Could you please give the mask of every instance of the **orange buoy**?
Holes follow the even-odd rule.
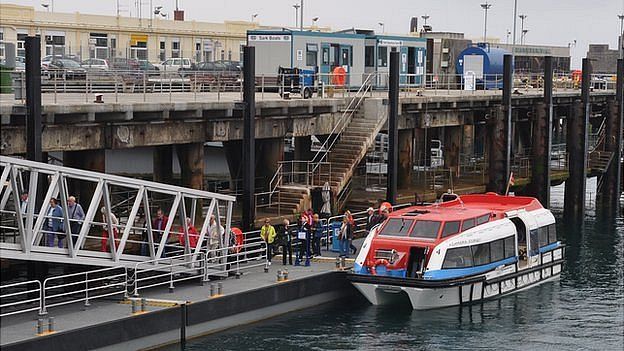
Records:
[[[346,71],[342,66],[338,66],[333,69],[332,74],[332,85],[339,86],[344,86],[346,82]]]

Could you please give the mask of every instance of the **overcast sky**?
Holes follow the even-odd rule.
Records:
[[[304,0],[306,24],[311,24],[311,18],[319,17],[318,25],[341,29],[354,27],[380,30],[379,22],[383,22],[387,33],[406,33],[409,29],[409,21],[412,16],[430,15],[428,22],[435,31],[452,31],[463,32],[470,38],[482,38],[484,21],[483,11],[479,5],[483,0]],[[580,58],[586,54],[588,43],[606,43],[615,49],[620,25],[617,14],[624,13],[624,0],[518,0],[518,13],[528,15],[524,25],[528,31],[526,42],[532,44],[565,45],[577,39],[577,45],[572,52],[574,68],[580,66]],[[295,21],[295,9],[291,6],[300,0],[179,0],[180,7],[186,10],[186,19],[216,22],[227,20],[250,20],[252,14],[258,13],[257,19],[262,25],[293,26]],[[117,1],[121,3],[122,13],[128,15],[130,10],[135,16],[135,0],[54,0],[55,12],[78,12],[115,15]],[[505,43],[507,30],[513,29],[513,0],[490,0],[492,6],[488,13],[488,37],[497,36]],[[0,3],[13,3],[31,5],[43,10],[39,5],[53,0],[0,0]],[[175,0],[152,0],[153,6],[162,5],[167,12],[174,7]],[[147,16],[150,0],[142,0],[144,5],[143,13]],[[519,43],[520,23],[518,19],[517,37]]]

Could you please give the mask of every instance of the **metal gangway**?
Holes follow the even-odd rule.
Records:
[[[4,156],[0,156],[0,258],[111,267],[156,266],[160,264],[170,265],[165,258],[178,256],[184,258],[188,266],[205,259],[206,252],[219,248],[228,247],[233,239],[230,227],[234,197],[225,195],[138,179],[76,169]],[[84,216],[73,206],[69,207],[73,202],[82,205]],[[214,270],[225,270],[225,264],[212,264]],[[78,188],[82,191],[76,200],[74,195]]]

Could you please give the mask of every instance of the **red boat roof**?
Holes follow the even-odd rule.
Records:
[[[522,209],[529,211],[535,210],[543,208],[539,201],[532,197],[514,196],[504,196],[493,193],[488,193],[484,194],[475,194],[459,196],[454,200],[437,204],[410,207],[396,211],[390,214],[390,217],[412,217],[417,216],[419,220],[435,220],[442,221],[467,219],[493,213],[495,218],[503,218],[505,212]]]

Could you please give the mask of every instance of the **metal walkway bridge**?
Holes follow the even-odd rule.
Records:
[[[10,157],[0,156],[0,258],[114,267],[160,262],[165,257],[180,256],[191,262],[200,261],[215,248],[227,248],[231,242],[230,227],[234,197],[208,192],[124,177],[28,161]],[[84,207],[82,213],[73,203],[76,189],[82,190],[77,201]],[[211,253],[224,261],[227,254],[221,255]]]

